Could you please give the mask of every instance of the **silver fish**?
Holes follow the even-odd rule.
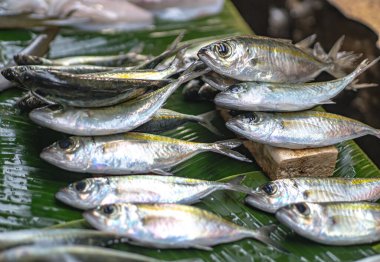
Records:
[[[210,212],[195,207],[175,204],[157,204],[153,205],[143,204],[134,204],[120,203],[118,204],[108,205],[87,211],[83,214],[84,218],[94,227],[100,230],[124,236],[132,240],[133,243],[144,246],[162,248],[196,248],[210,250],[210,246],[234,241],[245,238],[253,238],[279,249],[282,249],[277,243],[269,238],[269,234],[275,229],[275,226],[268,226],[259,228],[255,230],[242,227],[232,223]]]
[[[118,203],[167,203],[192,204],[212,193],[219,190],[229,190],[249,194],[253,190],[245,186],[232,183],[226,183],[196,179],[168,176],[146,175],[133,175],[131,176],[103,177],[89,178],[73,183],[57,192],[55,197],[59,200],[71,206],[82,209],[91,209],[102,205]]]
[[[333,81],[298,84],[251,82],[246,82],[235,84],[218,94],[215,98],[216,105],[230,109],[250,111],[299,111],[311,108],[321,104],[332,103],[331,99],[336,96],[355,80],[356,77],[373,65],[378,62],[380,57],[370,63],[365,59],[357,68],[357,69],[347,76]]]
[[[133,100],[131,100],[109,107],[88,109],[84,108],[66,108],[56,111],[52,111],[47,108],[36,109],[29,113],[31,120],[40,125],[65,133],[77,135],[92,136],[113,134],[126,132],[134,129],[149,121],[153,116],[163,105],[169,97],[180,85],[205,73],[208,69],[197,72],[191,72],[185,73],[175,81],[162,88],[150,93],[145,94]]]
[[[35,246],[23,246],[10,249],[0,253],[0,261],[5,262],[17,262],[15,261],[34,262],[49,261],[53,262],[57,261],[64,262],[77,262],[81,261],[104,262],[104,261],[111,262],[159,262],[160,260],[134,253],[106,248],[78,245],[73,245],[45,246],[37,245]]]
[[[276,218],[282,223],[293,230],[298,234],[304,237],[323,244],[344,246],[347,245],[355,245],[367,243],[372,243],[380,240],[380,205],[375,203],[357,202],[348,202],[344,203],[303,203],[293,204],[279,209],[276,213]]]
[[[257,142],[274,146],[293,149],[312,148],[333,145],[348,140],[360,137],[366,135],[373,135],[380,138],[380,131],[353,119],[330,113],[314,111],[305,111],[294,113],[249,113],[243,114],[229,120],[226,124],[227,128],[240,135],[246,138]]]
[[[217,115],[217,111],[211,111],[203,114],[197,115],[192,115],[176,112],[172,110],[166,109],[159,109],[154,115],[150,121],[135,129],[134,128],[134,132],[153,133],[157,133],[167,131],[173,129],[182,125],[188,122],[193,122],[198,123],[203,126],[216,135],[223,136],[218,130],[217,128],[213,126],[211,122]]]
[[[26,230],[10,231],[0,233],[0,250],[23,245],[60,245],[64,244],[66,245],[70,244],[101,245],[109,245],[117,242],[121,240],[121,238],[110,233],[100,232],[95,230],[81,229],[30,229]]]
[[[322,71],[326,71],[336,77],[342,77],[346,74],[341,69],[351,66],[353,61],[357,59],[358,55],[347,53],[343,54],[338,52],[342,44],[343,38],[339,39],[333,47],[328,55],[322,56],[315,56],[301,49],[289,41],[267,37],[255,36],[238,36],[215,42],[201,49],[198,54],[199,58],[210,67],[213,71],[231,78],[243,81],[252,81],[289,83],[306,82],[311,80],[318,76]]]
[[[125,174],[154,173],[158,174],[171,175],[166,170],[202,152],[210,151],[228,156],[243,161],[252,162],[243,155],[230,149],[241,145],[240,140],[229,140],[211,143],[199,143],[181,140],[172,138],[149,134],[129,132],[131,133],[110,136],[92,137],[73,137],[59,141],[44,149],[40,156],[46,161],[61,168],[76,172],[80,172],[102,174],[114,174],[118,175]]]
[[[218,74],[214,72],[211,72],[207,74],[203,76],[202,75],[202,80],[208,84],[212,87],[220,91],[224,91],[229,87],[236,84],[240,83],[240,81],[235,79],[229,78],[222,75]]]
[[[306,177],[302,178],[298,178],[280,179],[269,182],[255,189],[251,193],[246,199],[246,203],[254,207],[270,213],[274,213],[280,208],[287,205],[300,202],[314,202],[318,203],[329,202],[371,201],[377,201],[380,197],[380,178],[317,178]]]

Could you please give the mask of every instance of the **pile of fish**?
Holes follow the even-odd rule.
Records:
[[[221,133],[210,123],[216,112],[210,112],[197,116],[187,115],[162,108],[170,96],[181,86],[185,84],[183,92],[187,99],[214,99],[217,106],[233,110],[243,111],[226,123],[227,128],[244,138],[269,145],[290,148],[305,148],[331,145],[367,134],[380,136],[380,131],[354,120],[340,116],[308,109],[325,103],[345,89],[372,86],[368,84],[359,85],[354,82],[356,77],[377,62],[380,57],[370,62],[365,58],[351,74],[344,73],[360,57],[352,52],[340,51],[343,39],[339,39],[327,55],[318,43],[313,48],[314,36],[295,44],[286,40],[255,36],[230,36],[217,39],[200,39],[190,43],[181,43],[183,33],[162,53],[155,57],[140,54],[139,47],[124,55],[101,57],[74,57],[52,59],[26,54],[15,55],[16,66],[10,66],[1,72],[6,79],[29,92],[18,105],[29,111],[29,119],[41,126],[74,136],[58,141],[43,150],[40,158],[65,170],[98,175],[71,184],[57,193],[56,198],[66,204],[84,211],[83,217],[95,230],[59,229],[30,230],[0,234],[0,247],[9,249],[0,255],[3,259],[12,259],[26,252],[40,257],[65,254],[75,257],[87,252],[94,256],[105,254],[121,258],[129,254],[120,252],[73,245],[109,245],[119,241],[153,248],[194,248],[210,250],[212,246],[250,237],[284,252],[282,247],[270,237],[276,226],[268,225],[253,229],[239,226],[212,213],[190,205],[217,190],[231,190],[247,195],[246,203],[256,208],[275,214],[278,220],[302,236],[324,244],[339,245],[370,243],[379,240],[380,204],[364,202],[377,200],[380,196],[380,179],[338,178],[298,178],[273,181],[254,189],[242,185],[239,181],[221,182],[184,178],[172,176],[171,168],[200,153],[210,151],[241,161],[252,162],[247,157],[232,149],[242,145],[242,140],[233,139],[207,143],[190,142],[156,134],[174,128],[187,122],[197,122],[217,134]],[[308,83],[323,71],[330,73],[337,80]],[[47,248],[39,249],[40,244],[46,244]]]

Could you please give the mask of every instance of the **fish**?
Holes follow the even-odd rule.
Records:
[[[112,233],[126,237],[132,241],[130,243],[149,247],[162,248],[196,248],[206,250],[211,250],[211,246],[234,241],[245,238],[253,238],[273,247],[280,249],[282,248],[268,236],[277,226],[266,226],[256,229],[250,229],[236,225],[208,211],[190,206],[175,204],[141,204],[119,203],[115,204],[102,206],[92,210],[85,211],[83,215],[87,222],[95,228],[99,230]]]
[[[34,109],[37,108],[48,106],[48,104],[34,96],[29,92],[23,96],[16,102],[16,106],[20,111],[22,113],[29,112]]]
[[[8,249],[12,247],[28,245],[40,245],[44,246],[49,245],[71,245],[75,244],[92,245],[98,245],[102,246],[109,245],[125,240],[122,238],[111,233],[104,232],[100,232],[96,230],[84,229],[27,229],[25,230],[9,231],[0,233],[0,250]]]
[[[55,261],[66,262],[83,261],[102,262],[106,261],[119,262],[158,262],[163,261],[157,259],[135,253],[106,248],[81,245],[71,245],[43,246],[38,245],[34,246],[23,246],[10,249],[0,253],[0,261],[7,262],[21,261],[28,262]]]
[[[57,71],[35,70],[28,69],[36,66],[17,66],[5,69],[1,72],[8,80],[17,82],[22,85],[25,89],[29,90],[36,96],[42,100],[52,103],[58,103],[66,106],[81,107],[101,107],[113,105],[135,98],[144,94],[149,91],[155,90],[169,84],[172,80],[155,80],[133,79],[124,79],[98,78],[93,76],[81,75]]]
[[[70,66],[52,65],[29,65],[25,66],[16,66],[11,68],[10,72],[15,71],[22,71],[20,72],[27,71],[40,71],[53,72],[53,73],[57,71],[65,73],[78,74],[82,74],[100,72],[111,71],[115,69],[115,67],[98,66],[88,65],[74,65]],[[12,78],[12,81],[16,81],[16,83],[18,79],[16,79],[17,75],[15,75],[13,80]]]
[[[230,78],[224,76],[216,73],[215,72],[211,72],[207,74],[203,76],[202,75],[202,80],[206,83],[210,85],[212,87],[220,91],[224,91],[230,87],[231,86],[240,83],[240,82],[241,81]]]
[[[330,202],[377,201],[380,197],[380,178],[342,178],[338,177],[326,178],[298,177],[300,178],[294,178],[280,179],[268,182],[256,188],[246,197],[245,202],[251,206],[270,213],[274,213],[280,208],[287,205],[302,202],[313,202],[317,203]]]
[[[229,109],[249,111],[274,111],[279,112],[300,111],[312,108],[319,105],[333,103],[331,99],[336,96],[353,82],[357,76],[379,61],[380,57],[370,63],[366,58],[352,73],[342,78],[336,80],[324,82],[304,83],[292,83],[294,84],[280,83],[250,82],[244,82],[232,85],[225,90],[215,96],[214,101],[216,105]]]
[[[217,112],[215,110],[203,114],[197,115],[192,115],[176,112],[172,110],[166,109],[159,109],[153,116],[150,121],[134,129],[134,132],[153,133],[158,133],[174,129],[188,122],[193,122],[198,123],[203,126],[216,135],[223,136],[223,135],[217,128],[212,125],[211,121],[217,116]]]
[[[98,206],[117,203],[165,203],[192,204],[197,202],[208,195],[219,190],[228,190],[248,194],[252,193],[252,189],[242,185],[231,182],[225,183],[220,182],[170,176],[146,175],[132,175],[130,176],[124,176],[102,177],[88,178],[71,184],[61,189],[56,193],[55,197],[62,202],[73,207],[86,210],[95,208]]]
[[[115,175],[130,174],[151,173],[165,175],[172,175],[166,171],[180,163],[200,153],[208,151],[224,155],[241,161],[252,162],[247,157],[231,149],[239,146],[243,143],[237,139],[208,143],[200,143],[187,141],[156,135],[141,133],[130,132],[111,136],[87,137],[72,137],[55,142],[50,146],[44,149],[40,155],[42,159],[60,168],[70,171],[97,174],[111,174]]]
[[[209,69],[203,69],[199,71],[192,72],[200,63],[195,63],[193,67],[189,68],[187,72],[183,73],[178,79],[173,81],[164,87],[152,92],[140,96],[136,99],[127,101],[113,106],[97,108],[73,108],[69,107],[56,110],[51,110],[48,108],[41,108],[33,110],[29,114],[30,119],[34,122],[42,126],[64,133],[82,136],[91,136],[108,135],[127,132],[132,130],[151,120],[153,116],[163,105],[170,96],[180,85],[209,71]],[[127,78],[123,81],[130,81]],[[119,81],[119,79],[113,79]]]
[[[298,234],[313,241],[327,245],[334,245],[341,246],[365,244],[380,241],[380,205],[376,203],[358,202],[330,203],[302,203],[293,204],[280,208],[276,213],[276,218],[283,224],[293,230]]]
[[[288,113],[277,113],[249,112],[233,118],[226,122],[226,127],[235,133],[247,139],[272,146],[293,149],[314,148],[328,146],[336,144],[366,135],[372,135],[380,138],[380,131],[356,120],[334,114],[309,110],[300,112]]]
[[[343,38],[339,39],[332,48],[328,55],[313,55],[308,52],[301,49],[287,40],[258,36],[237,36],[215,42],[200,49],[198,53],[198,57],[215,72],[222,75],[242,81],[274,82],[279,83],[299,83],[311,81],[322,72],[325,71],[337,78],[345,76],[344,69],[352,66],[352,64],[360,56],[355,54],[338,52],[343,42]]]

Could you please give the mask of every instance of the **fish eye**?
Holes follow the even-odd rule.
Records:
[[[111,215],[114,211],[115,210],[113,206],[111,205],[106,205],[108,206],[104,206],[102,209],[102,212],[107,215]]]
[[[66,138],[68,139],[59,140],[58,142],[58,146],[62,149],[64,149],[64,150],[69,148],[74,145],[74,141],[70,138]]]
[[[238,93],[242,91],[242,87],[237,85],[235,85],[231,87],[230,86],[229,91],[232,93]]]
[[[266,194],[271,195],[275,194],[277,191],[277,186],[275,184],[271,183],[268,183],[264,185],[263,184],[262,189]]]
[[[306,204],[302,203],[297,203],[299,204],[295,204],[295,206],[298,212],[303,215],[306,216],[308,216],[310,214],[310,210],[308,206]]]
[[[257,114],[253,113],[248,113],[246,114],[245,115],[245,116],[249,124],[256,123],[260,122],[259,121],[259,116],[258,118]]]
[[[87,189],[87,183],[84,181],[80,181],[74,184],[76,185],[74,186],[75,188],[78,192],[82,192],[85,191],[86,187]]]
[[[227,58],[231,55],[232,52],[230,46],[226,43],[218,43],[220,44],[216,44],[214,48],[215,51],[220,57]]]

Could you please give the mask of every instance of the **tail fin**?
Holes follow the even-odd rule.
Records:
[[[378,138],[380,138],[380,129],[371,128],[370,134],[376,136]]]
[[[245,156],[235,151],[231,150],[231,149],[239,146],[243,143],[239,140],[235,139],[233,139],[229,140],[221,141],[210,144],[212,146],[207,148],[209,150],[213,152],[215,152],[238,160],[248,162],[253,162]]]
[[[252,237],[266,244],[275,248],[280,251],[287,253],[288,253],[288,250],[287,250],[281,246],[278,242],[275,241],[270,238],[270,234],[277,229],[277,226],[273,224],[272,225],[264,226],[263,226],[256,230],[251,232]]]
[[[368,59],[364,59],[354,71],[345,77],[351,82],[354,81],[356,77],[357,77],[369,68],[373,66],[375,64],[380,60],[380,57],[378,57],[370,63]],[[373,86],[373,84],[357,84],[355,83],[357,82],[353,83],[349,89],[356,89],[360,88],[369,87]]]
[[[296,43],[295,46],[308,53],[312,53],[311,45],[315,42],[317,35],[315,34],[313,34]]]
[[[197,117],[199,121],[199,124],[203,126],[213,133],[219,136],[224,136],[211,122],[217,115],[217,111],[215,110],[202,114],[198,115]]]

